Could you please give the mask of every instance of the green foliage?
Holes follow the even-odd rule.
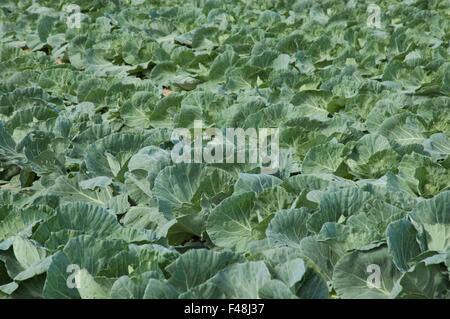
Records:
[[[448,1],[377,1],[381,13],[379,26],[368,24],[371,1],[270,1],[225,0],[221,1],[74,1],[64,0],[20,1],[4,0],[0,5],[0,298],[450,298],[450,74]],[[278,171],[267,174],[258,163],[211,164],[201,163],[173,163],[170,154],[180,141],[172,138],[173,129],[182,127],[192,131],[196,120],[211,128],[279,128],[280,158]],[[65,9],[73,2],[81,7],[79,28],[66,21],[77,18]],[[370,269],[380,270],[379,286],[369,286]],[[71,264],[79,267],[76,282],[72,281]]]

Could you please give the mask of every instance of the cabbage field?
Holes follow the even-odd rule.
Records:
[[[313,299],[450,298],[450,0],[185,0],[1,0],[0,5],[0,298],[238,299]],[[239,149],[240,133],[245,143]]]

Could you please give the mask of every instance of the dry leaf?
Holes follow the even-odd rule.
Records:
[[[3,184],[5,185],[0,185],[0,188],[3,189],[11,191],[15,191],[17,189],[9,187],[8,184]]]
[[[174,91],[164,88],[163,89],[163,94],[165,97],[168,96],[174,92]]]

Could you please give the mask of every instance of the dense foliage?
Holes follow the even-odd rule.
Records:
[[[339,0],[213,0],[179,1],[3,0],[0,9],[0,297],[9,298],[445,298],[449,297],[450,238],[450,14],[450,0],[376,0],[380,10],[380,26],[368,25],[370,0]],[[173,164],[170,153],[177,141],[170,137],[174,127],[192,128],[194,120],[202,120],[207,127],[280,128],[280,168],[275,174],[262,174],[259,164]],[[73,25],[67,6],[72,3],[81,6],[80,29]],[[69,288],[70,265],[79,265],[79,287]],[[380,285],[366,283],[378,266]]]

